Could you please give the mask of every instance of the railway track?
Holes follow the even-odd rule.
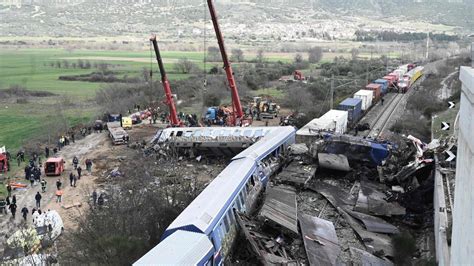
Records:
[[[388,104],[386,108],[381,112],[379,114],[372,124],[370,126],[371,130],[369,132],[368,136],[374,138],[378,138],[383,132],[386,128],[388,124],[388,123],[402,100],[403,99],[404,99],[407,94],[396,94],[391,100]]]
[[[403,94],[399,93],[395,95],[388,104],[387,108],[380,112],[377,117],[374,121],[370,126],[370,130],[368,136],[373,138],[377,138],[387,129],[388,123],[391,119],[393,115],[402,101],[404,99],[410,96],[417,87],[425,80],[425,76],[423,76],[413,84],[407,93]]]

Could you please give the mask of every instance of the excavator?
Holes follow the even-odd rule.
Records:
[[[161,78],[166,98],[165,103],[169,108],[170,113],[169,115],[170,127],[180,127],[184,125],[184,123],[178,119],[175,103],[172,95],[170,86],[164,67],[163,63],[158,46],[155,34],[150,39],[153,45],[156,57],[157,62],[160,70]]]
[[[224,69],[226,73],[227,78],[229,87],[231,91],[232,103],[232,111],[227,118],[226,124],[232,126],[242,126],[249,125],[253,122],[251,118],[245,118],[238,92],[237,86],[233,75],[233,71],[225,48],[223,36],[220,29],[217,18],[217,15],[213,4],[213,0],[207,0],[207,2],[216,35],[222,58],[224,65]]]

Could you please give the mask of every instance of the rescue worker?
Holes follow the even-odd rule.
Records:
[[[63,191],[58,189],[55,194],[56,194],[56,198],[57,196],[56,201],[58,203],[60,203],[62,200]]]
[[[42,192],[45,193],[46,189],[46,187],[47,183],[45,179],[43,179],[42,178],[41,183]]]
[[[74,166],[74,170],[75,168],[76,170],[79,163],[79,161],[77,157],[78,156],[74,156],[72,161]]]
[[[45,147],[45,157],[48,158],[49,158],[49,154],[50,152],[49,147]]]
[[[42,198],[41,194],[39,193],[41,192],[37,192],[36,196],[35,194],[36,206],[38,208],[40,208],[40,202]]]
[[[77,180],[77,176],[73,174],[73,187],[76,187]]]
[[[77,170],[78,178],[80,180],[82,172],[82,169],[80,165],[79,165],[76,170]]]
[[[56,183],[57,190],[61,190],[60,189],[62,185],[62,183],[59,178]]]
[[[97,192],[94,190],[92,194],[93,205],[95,206],[97,202]]]
[[[97,203],[99,207],[103,206],[104,202],[104,199],[103,194],[100,194],[100,195],[97,200]]]
[[[7,190],[7,193],[9,194],[7,194],[9,198],[11,196],[12,188],[10,184],[8,182],[7,188],[6,186]]]
[[[15,203],[13,203],[9,205],[9,208],[11,212],[13,219],[15,219],[15,216],[17,207]]]
[[[90,159],[86,159],[86,169],[89,173],[89,176],[92,172],[92,160]]]
[[[25,205],[21,210],[22,215],[24,219],[25,222],[27,219],[27,215],[29,211]]]
[[[73,186],[74,174],[71,172],[69,176],[70,182],[70,186]]]
[[[383,107],[384,102],[384,98],[381,98],[381,104]]]

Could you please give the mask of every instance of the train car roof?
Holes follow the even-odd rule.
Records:
[[[172,133],[175,132],[181,132],[183,133],[179,136],[184,138],[189,137],[189,138],[198,137],[219,137],[238,136],[242,136],[252,138],[262,137],[278,127],[181,127],[179,128],[169,128],[158,131],[152,141],[152,142],[156,140],[159,142],[163,142],[170,138]],[[173,134],[175,136],[177,134]]]
[[[203,259],[213,252],[213,245],[207,236],[203,234],[179,230],[168,238],[164,239],[160,244],[156,246],[133,264],[137,266],[152,265],[197,265],[203,262]]]
[[[238,194],[238,187],[243,184],[247,176],[253,173],[255,167],[255,163],[252,159],[243,158],[243,159],[232,161],[186,208],[170,225],[165,232],[163,237],[167,237],[175,231],[180,229],[205,233],[209,233],[212,229],[220,216],[232,199],[234,194]]]
[[[254,160],[259,160],[264,157],[268,155],[270,149],[276,147],[280,146],[282,143],[286,141],[287,137],[291,135],[295,136],[296,131],[294,127],[290,126],[283,127],[278,127],[270,132],[263,138],[243,151],[232,158],[234,160],[247,157],[251,158]]]

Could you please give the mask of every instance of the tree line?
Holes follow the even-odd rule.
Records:
[[[359,30],[355,32],[356,38],[355,36],[355,41],[367,42],[380,41],[387,41],[408,42],[413,41],[426,40],[427,36],[427,33],[419,32],[408,32],[398,33],[398,32],[383,30],[385,31],[372,31],[374,30],[368,31]],[[450,35],[443,33],[430,33],[429,36],[432,40],[439,41],[458,41],[460,38],[456,35]]]

